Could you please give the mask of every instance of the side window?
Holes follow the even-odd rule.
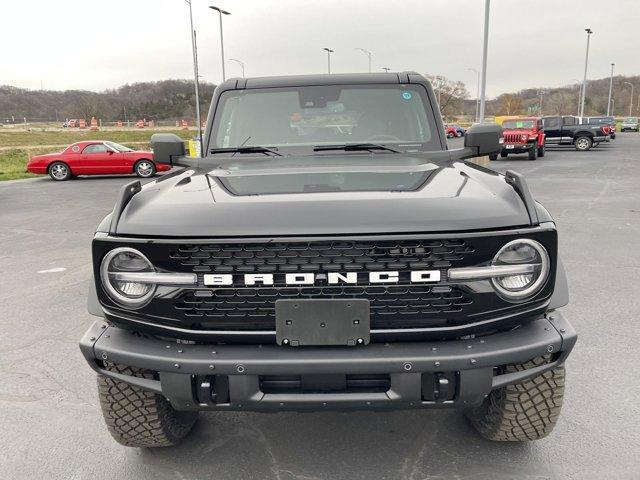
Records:
[[[87,154],[100,153],[104,153],[108,151],[107,147],[103,144],[91,144],[93,145],[88,145],[83,151],[83,153]]]
[[[543,123],[544,127],[548,129],[553,128],[558,128],[559,126],[559,118],[557,117],[548,117],[543,119]]]
[[[561,118],[563,118],[563,124],[569,126],[576,125],[576,118],[571,116],[566,116]]]

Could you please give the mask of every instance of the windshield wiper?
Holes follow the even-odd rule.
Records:
[[[353,151],[363,151],[382,150],[391,152],[396,153],[403,153],[400,151],[392,148],[382,144],[370,143],[357,143],[355,144],[347,144],[327,145],[323,145],[315,146],[313,150],[316,151],[330,151],[334,150]]]
[[[236,147],[215,148],[210,150],[210,154],[227,153],[239,153],[243,154],[248,153],[257,153],[272,154],[278,156],[282,156],[282,154],[276,150],[271,148],[260,146],[240,146]]]

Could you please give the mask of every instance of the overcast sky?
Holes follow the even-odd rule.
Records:
[[[367,71],[367,58],[354,48],[363,47],[373,52],[373,69],[414,70],[464,81],[474,97],[476,78],[470,67],[480,69],[484,0],[386,0],[193,0],[194,20],[198,38],[200,72],[204,80],[216,83],[221,80],[219,32],[217,13],[207,8],[213,2],[233,14],[224,18],[225,56],[246,62],[246,76],[317,73],[326,71],[326,47],[333,48],[332,72]],[[73,89],[101,90],[131,82],[190,77],[192,73],[188,10],[185,0],[21,0],[2,2],[0,21],[2,34],[0,83],[35,89]],[[608,77],[611,62],[615,62],[617,74],[640,74],[640,56],[637,33],[640,22],[640,6],[638,0],[492,0],[487,87],[488,96],[531,87],[561,86],[582,79],[587,26],[593,29],[588,78]],[[227,62],[227,76],[240,76],[240,66]]]

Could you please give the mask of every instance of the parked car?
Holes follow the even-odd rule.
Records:
[[[157,171],[166,171],[171,168],[167,164],[155,164],[153,153],[149,151],[136,151],[111,141],[83,141],[72,144],[61,152],[35,156],[30,159],[27,165],[27,170],[32,173],[41,174],[49,174],[52,179],[58,181],[63,181],[79,175],[132,174],[145,178],[153,176]]]
[[[437,98],[428,80],[415,72],[272,77],[227,80],[216,87],[206,127],[204,158],[186,158],[184,141],[169,132],[151,138],[156,161],[181,167],[174,174],[142,186],[136,180],[123,187],[112,213],[102,221],[92,242],[93,281],[89,293],[89,312],[98,317],[80,341],[81,352],[98,376],[98,395],[106,426],[115,440],[131,447],[174,446],[192,430],[199,412],[372,410],[460,408],[483,437],[496,441],[529,441],[548,436],[559,418],[565,383],[565,362],[578,337],[560,309],[568,302],[567,282],[558,249],[558,233],[552,217],[533,197],[522,174],[510,170],[503,174],[474,166],[466,160],[499,152],[503,128],[494,124],[475,125],[466,133],[463,148],[448,150],[442,122],[432,110]],[[331,115],[341,111],[352,132],[336,129]],[[316,127],[313,131],[291,129],[292,116]]]
[[[529,160],[535,160],[539,157],[544,157],[545,153],[545,134],[542,127],[542,119],[538,117],[524,117],[504,120],[502,124],[503,130],[503,143],[500,155],[504,159],[510,154],[527,153]],[[490,156],[490,160],[497,160],[497,154]]]
[[[577,151],[586,151],[601,142],[607,141],[611,130],[609,125],[605,124],[580,124],[579,117],[569,116],[547,116],[542,118],[543,130],[546,136],[545,145],[573,145]]]
[[[614,117],[610,116],[596,116],[594,117],[580,117],[580,124],[595,125],[608,125],[610,128],[609,134],[611,140],[616,138],[616,122]]]
[[[629,131],[633,131],[638,132],[639,130],[639,124],[638,117],[627,117],[621,124],[621,130],[622,132]]]
[[[453,125],[445,124],[445,131],[447,138],[451,138],[458,137],[458,133],[456,129]]]

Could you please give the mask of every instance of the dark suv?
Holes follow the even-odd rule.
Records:
[[[211,105],[204,142],[205,158],[187,158],[182,140],[168,133],[152,137],[155,159],[180,168],[143,186],[137,181],[124,186],[112,213],[99,225],[92,246],[94,276],[88,310],[99,317],[80,342],[81,351],[97,374],[100,403],[109,431],[123,445],[149,447],[173,445],[190,432],[199,411],[272,411],[377,410],[451,407],[462,409],[479,432],[491,440],[520,441],[545,437],[555,426],[563,400],[565,361],[577,338],[574,330],[558,309],[568,303],[566,278],[558,252],[558,235],[552,217],[532,196],[523,177],[513,171],[502,175],[469,162],[471,158],[500,153],[501,129],[498,125],[476,125],[467,132],[462,149],[449,150],[431,84],[416,72],[360,75],[326,75],[228,80],[217,87]]]

